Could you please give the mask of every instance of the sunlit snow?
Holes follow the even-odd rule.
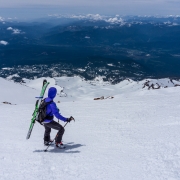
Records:
[[[85,81],[78,77],[60,77],[58,78],[46,78],[50,83],[49,87],[55,86],[58,90],[58,94],[54,100],[61,112],[66,117],[73,116],[76,121],[69,124],[65,127],[65,133],[62,139],[67,149],[61,150],[51,145],[48,151],[44,153],[43,137],[44,127],[36,123],[30,139],[26,140],[27,133],[36,101],[35,97],[39,96],[42,85],[43,78],[32,80],[24,79],[25,83],[19,84],[12,81],[0,78],[0,116],[1,120],[0,133],[1,140],[0,157],[0,179],[5,180],[15,179],[20,180],[35,180],[51,179],[58,180],[60,179],[67,180],[160,180],[171,179],[176,180],[180,179],[180,145],[179,141],[180,137],[180,124],[179,120],[180,112],[180,98],[179,94],[180,90],[180,82],[166,78],[157,80],[149,79],[137,82],[130,79],[125,80],[118,84],[114,85],[103,83],[101,76],[93,81]],[[105,96],[100,100],[94,100],[94,98]],[[52,130],[52,138],[54,138],[56,131]],[[61,93],[68,95],[62,97]],[[64,125],[63,121],[59,122]]]

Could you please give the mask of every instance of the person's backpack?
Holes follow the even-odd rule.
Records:
[[[53,102],[54,101],[46,102],[44,101],[46,100],[42,100],[39,107],[38,112],[38,118],[35,120],[38,121],[41,125],[42,123],[45,119],[49,119],[49,120],[53,119],[53,116],[48,116],[46,113],[46,109],[47,105]]]

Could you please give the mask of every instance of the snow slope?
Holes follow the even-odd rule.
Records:
[[[11,84],[5,84],[4,80],[0,78],[0,84],[4,82],[4,86],[10,87],[22,93],[13,94],[4,92],[7,88],[1,86],[0,90],[0,94],[12,96],[11,101],[15,102],[17,98],[24,97],[27,91],[31,97],[28,102],[23,101],[19,104],[15,105],[11,105],[0,103],[0,116],[1,120],[0,133],[1,140],[0,153],[0,179],[5,180],[15,179],[20,180],[31,180],[35,179],[42,180],[46,179],[81,180],[120,180],[180,180],[180,145],[179,141],[180,137],[180,126],[179,117],[180,102],[180,87],[161,88],[156,90],[148,90],[144,88],[136,83],[127,81],[121,86],[119,83],[117,86],[97,84],[95,86],[81,80],[73,84],[77,79],[68,83],[68,79],[65,78],[57,81],[67,90],[68,98],[62,97],[57,97],[56,101],[59,99],[65,102],[57,103],[62,114],[67,117],[71,115],[75,116],[76,121],[67,125],[63,140],[67,148],[64,150],[57,149],[53,146],[50,147],[48,152],[44,152],[43,138],[44,128],[36,123],[30,139],[26,140],[26,136],[29,126],[32,113],[34,109],[34,101],[32,104],[30,99],[34,99],[34,90],[27,87],[9,82]],[[114,95],[114,99],[109,99],[94,101],[93,96],[97,97],[100,95]],[[55,135],[56,131],[52,130],[52,139]]]
[[[13,104],[20,104],[35,103],[35,97],[38,96],[39,96],[40,92],[35,89],[27,87],[27,86],[17,83],[11,82],[13,81],[6,80],[0,77],[0,103],[5,102],[9,102]]]

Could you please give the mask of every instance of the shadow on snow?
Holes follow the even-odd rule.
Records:
[[[54,153],[80,153],[80,151],[72,151],[72,149],[78,148],[82,146],[86,146],[85,145],[79,144],[75,144],[72,142],[68,143],[66,143],[65,146],[67,148],[63,149],[58,148],[53,144],[51,145],[46,152],[47,152]],[[33,152],[45,152],[44,150],[46,149],[46,148],[43,150],[34,150]],[[52,146],[54,146],[53,150],[52,147]]]

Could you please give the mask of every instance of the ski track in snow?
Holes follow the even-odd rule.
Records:
[[[5,180],[17,179],[18,180],[31,180],[35,179],[42,180],[51,179],[76,180],[120,180],[118,179],[127,180],[176,180],[180,179],[180,123],[179,118],[180,100],[179,93],[180,87],[161,90],[155,90],[125,94],[119,95],[113,99],[95,101],[91,100],[70,102],[65,102],[57,104],[62,114],[67,117],[71,115],[75,116],[76,121],[69,124],[65,127],[65,133],[63,139],[66,149],[64,150],[57,149],[52,144],[47,152],[42,151],[47,147],[43,145],[43,138],[44,128],[36,122],[30,140],[25,140],[29,126],[32,113],[34,109],[34,104],[24,104],[12,105],[0,104],[0,117],[1,121],[0,132],[1,141],[0,154],[0,179]],[[52,138],[54,138],[56,131],[52,130]],[[60,124],[64,125],[62,120]]]

